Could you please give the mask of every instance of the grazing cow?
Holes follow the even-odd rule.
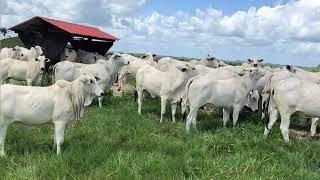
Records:
[[[0,54],[0,60],[6,58],[18,59],[18,58],[20,55],[20,51],[21,47],[17,46],[13,48],[8,48],[6,47],[1,49]]]
[[[84,72],[79,78],[72,82],[68,82],[61,80],[56,82],[55,84],[48,87],[31,87],[12,85],[7,84],[0,86],[0,152],[0,156],[5,156],[5,142],[8,126],[14,123],[20,123],[26,126],[36,126],[49,123],[54,125],[55,132],[54,137],[54,148],[57,147],[57,154],[61,154],[61,146],[63,145],[65,128],[73,127],[76,122],[80,120],[84,112],[84,107],[89,104],[92,96],[103,96],[104,93],[98,86],[94,76]]]
[[[85,50],[78,49],[77,54],[77,58],[76,62],[80,63],[89,64],[93,64],[97,62],[97,60],[102,59],[106,60],[107,59],[103,56],[102,56],[95,52],[96,53],[91,52],[83,51]]]
[[[188,105],[189,103],[190,111],[188,117],[187,115],[186,130],[188,132],[192,123],[195,128],[196,126],[196,120],[198,109],[202,106],[206,104],[212,104],[216,107],[223,107],[223,124],[225,128],[230,116],[230,114],[233,110],[233,126],[235,127],[237,122],[240,111],[247,102],[249,93],[253,90],[257,81],[262,77],[262,73],[261,73],[256,69],[251,68],[247,69],[245,74],[241,76],[236,76],[232,78],[228,79],[220,80],[213,80],[205,76],[198,76],[190,79],[186,85],[186,89],[185,92]]]
[[[74,49],[68,48],[66,47],[60,55],[60,61],[65,61],[76,62],[77,58],[77,53]]]
[[[272,80],[271,90],[270,88],[271,94],[269,106],[269,122],[265,129],[264,134],[265,138],[269,133],[273,125],[278,118],[280,113],[281,121],[280,129],[284,139],[287,142],[289,142],[289,132],[290,118],[292,114],[298,111],[303,112],[307,114],[312,117],[320,117],[320,105],[319,101],[320,93],[320,86],[314,82],[303,80],[298,77],[292,77],[273,82]]]
[[[147,53],[140,58],[138,58],[128,54],[122,54],[122,55],[126,60],[130,62],[127,66],[122,67],[119,74],[119,89],[117,90],[121,90],[124,86],[126,80],[126,76],[129,74],[131,74],[134,78],[139,68],[143,67],[143,66],[148,64],[154,67],[157,67],[157,62],[155,61],[156,55],[151,53]]]
[[[247,60],[248,62],[247,63],[243,63],[242,66],[246,68],[249,67],[257,67],[261,65],[264,60],[263,59],[251,58]]]
[[[49,59],[44,57],[45,56],[40,56],[31,61],[23,61],[7,58],[0,61],[0,68],[1,66],[0,75],[0,85],[5,83],[7,80],[12,79],[20,81],[26,81],[28,86],[31,86],[37,84],[41,81],[42,75],[45,69],[45,64],[49,62],[50,61]]]
[[[123,58],[122,55],[118,54],[113,54],[108,61],[103,60],[99,60],[94,64],[84,64],[66,61],[57,63],[54,67],[53,70],[53,80],[57,81],[58,80],[65,80],[70,82],[78,78],[82,71],[83,72],[88,72],[99,78],[98,83],[99,87],[106,92],[113,84],[115,80],[119,70],[121,67],[128,64],[128,61]],[[103,98],[101,96],[99,99],[99,107],[102,107],[102,102]]]
[[[184,89],[184,87],[188,79],[198,74],[194,67],[186,66],[179,66],[181,65],[174,66],[170,66],[168,71],[163,72],[150,65],[146,65],[139,69],[136,75],[136,88],[138,96],[138,112],[141,116],[141,111],[143,100],[143,92],[144,90],[150,93],[151,96],[153,97],[157,96],[161,98],[161,115],[160,122],[163,122],[163,116],[166,110],[166,106],[167,100],[171,104],[172,114],[172,119],[175,123],[175,117],[177,102],[181,101],[181,95]]]
[[[42,48],[40,46],[36,46],[34,47],[29,48],[31,49],[21,48],[20,51],[20,55],[18,59],[22,61],[31,61],[37,58],[43,54]]]

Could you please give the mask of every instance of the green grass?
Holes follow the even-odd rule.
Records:
[[[18,45],[19,46],[24,47],[23,43],[22,42],[19,37],[11,37],[13,38],[8,38],[0,40],[0,48],[9,47],[14,47]]]
[[[7,140],[7,157],[0,159],[0,169],[1,179],[135,179],[280,179],[320,179],[320,149],[318,141],[308,139],[304,140],[293,139],[293,143],[290,145],[283,143],[277,123],[267,141],[262,138],[264,123],[257,121],[255,115],[243,114],[240,118],[239,127],[235,129],[229,128],[222,128],[222,122],[219,114],[207,114],[203,112],[199,113],[198,131],[193,131],[187,135],[185,131],[185,124],[178,115],[179,122],[175,124],[170,121],[170,110],[166,115],[166,120],[163,124],[159,124],[160,105],[158,99],[147,99],[143,108],[143,116],[138,116],[136,105],[133,101],[133,94],[126,94],[122,97],[112,97],[107,99],[103,108],[98,108],[96,104],[87,108],[84,117],[76,127],[67,131],[65,138],[65,142],[62,154],[58,156],[52,151],[53,129],[48,126],[44,126],[32,130],[28,130],[18,125],[12,125],[9,129]]]

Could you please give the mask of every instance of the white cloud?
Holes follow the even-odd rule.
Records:
[[[285,55],[293,57],[298,55],[307,56],[313,59],[320,54],[320,0],[305,0],[291,1],[285,5],[282,1],[276,1],[274,7],[266,6],[258,8],[253,7],[245,11],[239,11],[227,16],[221,10],[215,9],[210,7],[206,9],[195,9],[194,13],[190,14],[183,11],[178,11],[172,16],[165,15],[155,12],[147,16],[140,13],[147,0],[94,0],[90,1],[78,0],[69,1],[39,0],[9,0],[0,7],[7,7],[5,11],[7,15],[2,17],[2,25],[6,26],[10,26],[36,15],[51,17],[63,20],[94,25],[120,37],[121,39],[115,46],[115,50],[130,51],[152,51],[164,54],[171,54],[191,56],[202,56],[214,50],[216,54],[223,57],[240,59],[252,56],[267,56],[266,59],[272,59],[282,57]]]

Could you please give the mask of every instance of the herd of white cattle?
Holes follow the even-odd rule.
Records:
[[[98,97],[100,107],[102,107],[102,98],[118,79],[120,91],[123,87],[129,74],[135,78],[137,95],[138,113],[142,114],[143,99],[149,94],[153,97],[160,97],[161,107],[160,121],[162,123],[167,104],[171,104],[172,122],[176,121],[175,117],[177,105],[181,103],[181,111],[184,115],[189,112],[186,118],[186,129],[188,133],[191,127],[196,127],[198,109],[207,104],[212,104],[217,108],[223,108],[223,126],[226,127],[231,115],[234,127],[236,127],[239,114],[245,106],[256,112],[262,106],[263,117],[268,116],[269,121],[265,128],[264,134],[265,138],[280,115],[281,122],[280,129],[285,141],[289,141],[289,127],[291,115],[297,111],[303,112],[312,118],[311,135],[315,136],[316,128],[320,115],[320,73],[314,73],[289,65],[279,68],[262,67],[263,59],[251,58],[248,62],[238,66],[229,65],[220,60],[209,55],[201,60],[181,61],[168,57],[157,60],[156,54],[148,53],[138,58],[132,55],[115,53],[108,59],[96,53],[91,53],[80,49],[76,51],[66,47],[59,57],[61,61],[53,66],[52,77],[54,84],[47,87],[37,87],[45,70],[46,63],[50,61],[43,54],[42,48],[38,46],[28,49],[17,46],[13,48],[2,48],[0,54],[0,155],[5,156],[5,142],[8,126],[13,123],[20,123],[26,126],[35,126],[46,123],[50,123],[54,125],[55,132],[54,137],[54,145],[57,149],[57,154],[60,154],[66,128],[73,127],[83,115],[84,107],[90,105],[94,97]],[[9,79],[27,82],[27,86],[8,84]]]

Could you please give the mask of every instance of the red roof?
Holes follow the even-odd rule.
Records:
[[[95,38],[109,40],[119,40],[119,38],[104,32],[97,28],[88,26],[71,23],[53,19],[42,17],[40,17],[40,18],[53,25],[65,31],[74,35],[85,36],[93,37]]]

